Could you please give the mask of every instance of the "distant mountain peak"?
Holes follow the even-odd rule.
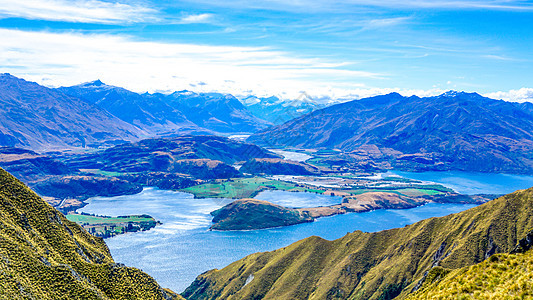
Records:
[[[9,73],[1,73],[0,75],[0,79],[6,80],[17,81],[24,82],[27,81],[23,79],[15,76]]]
[[[105,85],[100,79],[98,79],[94,81],[93,80],[92,85],[96,86],[100,86]]]
[[[195,95],[195,93],[191,91],[187,90],[179,90],[181,91],[176,91],[171,94],[171,95],[180,96],[190,96]]]
[[[464,96],[478,97],[482,97],[480,94],[473,92],[472,93],[461,91],[462,92],[451,90],[450,90],[438,96],[439,97],[454,98]]]
[[[96,80],[80,84],[79,86],[86,87],[97,87],[108,86],[99,79]]]
[[[454,90],[450,90],[438,96],[441,97],[445,97],[452,98],[456,97],[460,95],[467,94],[464,92],[459,92]]]

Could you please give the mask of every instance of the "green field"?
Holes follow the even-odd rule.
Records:
[[[330,164],[322,162],[325,158],[315,157],[310,159],[309,158],[306,162],[306,163],[319,167],[329,167],[330,165]]]
[[[314,187],[306,185],[257,177],[251,178],[240,178],[225,180],[220,180],[214,183],[208,183],[183,189],[181,191],[193,194],[197,198],[227,198],[234,199],[253,198],[259,193],[266,190],[277,190],[297,192],[306,192],[323,193],[328,189]],[[451,190],[439,185],[422,185],[420,186],[398,187],[399,188],[389,187],[378,187],[355,189],[332,189],[341,192],[345,192],[353,195],[357,195],[369,192],[389,192],[411,197],[441,194],[447,192],[451,192]]]
[[[127,173],[118,172],[106,171],[98,169],[80,169],[81,172],[91,173],[91,174],[104,176],[113,177],[120,176],[125,174]],[[129,172],[128,174],[130,174]]]
[[[239,178],[220,181],[213,183],[209,183],[183,189],[181,191],[193,194],[197,198],[229,198],[233,199],[252,198],[262,191],[267,190],[277,190],[290,191],[311,192],[322,193],[325,191],[319,189],[307,187],[303,185],[299,185],[289,182],[274,180],[258,177],[251,178]]]
[[[98,237],[106,238],[129,232],[145,231],[155,227],[158,223],[153,217],[146,215],[118,216],[119,217],[95,216],[84,214],[69,214],[65,216],[67,219],[80,225],[90,233]]]
[[[117,217],[97,216],[86,215],[76,214],[68,214],[66,216],[68,220],[81,224],[95,225],[96,224],[113,224],[135,222],[149,222],[155,220],[151,216],[145,215],[121,216]]]
[[[441,194],[446,193],[442,189],[434,188],[436,189],[423,187],[419,188],[392,188],[373,188],[351,189],[342,190],[342,191],[353,195],[359,195],[364,193],[373,192],[380,192],[393,193],[401,195],[410,197],[429,196]]]

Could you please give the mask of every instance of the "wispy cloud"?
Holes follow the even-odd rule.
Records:
[[[181,17],[180,23],[186,24],[199,23],[207,23],[211,22],[213,18],[213,14],[205,13],[204,14],[200,14],[188,15],[182,18]]]
[[[207,91],[215,91],[237,93],[245,88],[264,94],[284,92],[294,92],[336,86],[338,82],[357,82],[362,79],[379,78],[385,75],[366,71],[353,69],[353,65],[348,62],[330,61],[314,58],[299,57],[293,54],[261,47],[211,46],[190,44],[137,41],[129,37],[108,35],[38,32],[0,29],[2,40],[0,44],[0,65],[3,71],[26,77],[41,83],[54,86],[74,84],[96,78],[137,91],[174,90],[187,88],[190,83],[206,82],[201,88]]]
[[[510,57],[499,55],[483,55],[484,58],[493,60],[504,61],[515,61],[516,59]]]
[[[413,8],[424,9],[443,9],[450,10],[473,9],[500,10],[533,10],[533,5],[530,1],[514,0],[384,0],[380,1],[370,0],[301,0],[295,1],[273,0],[258,1],[236,0],[229,1],[207,0],[194,0],[194,2],[199,2],[215,6],[229,6],[252,9],[267,9],[281,11],[330,11],[345,12],[346,7],[353,6],[376,7],[380,8],[399,9]]]
[[[506,100],[507,101],[518,102],[522,103],[523,102],[533,102],[533,88],[523,88],[516,90],[512,90],[505,92],[500,91],[500,92],[489,93],[484,95],[490,98]]]
[[[65,0],[25,0],[21,1],[5,0],[0,0],[0,18],[15,17],[29,19],[85,23],[110,24],[144,22],[157,20],[157,11],[149,7],[137,5],[133,5],[117,2],[107,2],[95,0],[75,0],[71,1]]]
[[[533,6],[529,1],[513,0],[392,0],[376,1],[376,2],[368,0],[347,0],[346,2],[357,4],[363,4],[394,8],[431,8],[455,10],[464,9],[478,9],[501,10],[533,10]]]
[[[404,24],[412,19],[412,17],[396,17],[394,18],[388,18],[374,19],[367,21],[367,22],[364,26],[364,28],[371,29],[375,28],[379,28],[395,26],[402,24]]]

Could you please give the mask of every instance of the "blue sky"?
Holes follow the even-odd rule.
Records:
[[[489,96],[517,101],[532,101],[533,93],[533,3],[529,1],[489,0],[443,0],[399,1],[393,0],[271,1],[175,1],[123,0],[119,1],[83,0],[28,0],[22,1],[0,0],[0,70],[51,86],[70,85],[99,78],[108,83],[123,86],[136,91],[168,91],[186,89],[198,91],[217,91],[238,94],[276,95],[287,98],[297,97],[303,91],[318,99],[349,99],[396,91],[406,94],[429,95],[452,89],[479,92]]]

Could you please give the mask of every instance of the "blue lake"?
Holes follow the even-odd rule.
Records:
[[[278,249],[301,239],[314,235],[330,240],[336,239],[356,230],[371,232],[404,226],[427,218],[447,215],[465,210],[475,205],[447,204],[428,204],[417,208],[402,210],[380,210],[364,213],[354,213],[323,218],[314,222],[279,228],[262,230],[231,232],[208,231],[212,218],[208,213],[232,201],[228,199],[194,199],[192,195],[186,193],[146,188],[140,194],[115,197],[97,197],[87,200],[89,204],[79,211],[112,216],[134,214],[149,214],[164,224],[149,231],[122,235],[106,240],[115,261],[141,269],[151,275],[164,287],[170,288],[177,292],[182,292],[199,274],[214,268],[222,268],[232,262],[252,253]],[[311,203],[315,206],[339,203],[340,198],[306,193],[276,192],[263,192],[257,198],[295,207],[306,206]]]
[[[392,174],[411,179],[434,182],[441,184],[454,190],[459,193],[466,194],[507,194],[520,189],[525,189],[533,187],[533,176],[521,175],[498,174],[467,172],[456,171],[438,172],[423,172],[419,173],[396,171],[390,171],[384,175]]]

